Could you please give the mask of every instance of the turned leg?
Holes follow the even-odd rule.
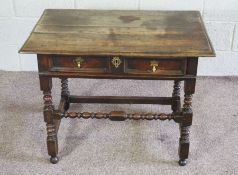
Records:
[[[172,97],[172,107],[171,105],[173,113],[177,113],[181,112],[181,108],[180,93],[181,85],[181,81],[177,80],[175,80],[174,83]]]
[[[192,124],[193,111],[192,110],[192,94],[194,94],[195,90],[195,80],[186,80],[184,86],[185,95],[184,96],[184,103],[182,112],[183,118],[181,122],[180,123],[180,130],[179,149],[179,159],[180,157],[179,164],[181,166],[185,166],[187,162],[189,151],[189,129]]]
[[[66,78],[61,78],[61,97],[64,98],[65,98],[66,102],[65,107],[65,111],[67,111],[68,110],[70,106],[69,97],[70,93],[68,87],[68,79]]]
[[[48,154],[51,156],[50,161],[50,162],[54,164],[58,162],[58,156],[57,158],[58,150],[58,146],[57,133],[55,124],[53,116],[53,112],[54,108],[53,106],[51,93],[52,85],[52,79],[47,77],[41,77],[40,75],[40,81],[41,89],[43,92],[44,98],[43,96],[44,104],[44,110],[43,115],[44,113],[44,121],[46,122],[47,136],[47,142]]]

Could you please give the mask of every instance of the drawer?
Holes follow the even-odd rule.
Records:
[[[179,75],[177,76],[185,75],[186,71],[186,58],[182,58],[178,60],[170,59],[150,59],[132,58],[127,58],[125,61],[125,72],[129,74],[140,74],[155,75],[174,76]]]
[[[109,58],[105,57],[89,56],[74,56],[76,57],[70,56],[57,56],[52,58],[51,67],[51,71],[70,72],[84,72],[91,73],[89,72],[96,73],[101,73],[108,72],[108,70]]]
[[[134,76],[146,75],[154,77],[155,75],[162,76],[178,76],[185,75],[186,71],[187,60],[186,58],[174,59],[167,59],[169,58],[163,59],[164,58],[159,59],[137,58],[113,56],[57,56],[53,56],[51,60],[51,66],[50,71],[56,72],[87,73],[91,73],[97,75],[98,73],[103,74],[109,74],[118,76],[118,74],[125,75],[136,75]]]

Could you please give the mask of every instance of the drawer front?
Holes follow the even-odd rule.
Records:
[[[127,76],[125,75],[142,76],[144,75],[149,77],[160,76],[178,76],[185,75],[186,71],[187,60],[186,58],[176,59],[159,59],[137,58],[113,56],[100,56],[102,57],[96,56],[54,56],[51,60],[51,71],[56,72],[63,72],[80,73],[85,74],[89,73],[97,75],[97,73],[104,74],[109,74],[119,76],[117,75]]]
[[[76,56],[74,57],[70,56],[60,57],[62,56],[52,57],[51,71],[71,72],[88,72],[88,73],[92,72],[97,73],[101,73],[108,72],[108,70],[109,58],[105,57],[84,56]]]
[[[153,75],[174,76],[179,75],[177,76],[185,75],[186,71],[186,59],[184,58],[185,59],[182,58],[178,60],[168,59],[149,59],[131,58],[127,58],[125,62],[125,72],[129,74],[138,74]]]

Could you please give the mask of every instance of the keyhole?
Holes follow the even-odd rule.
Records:
[[[113,64],[115,68],[118,68],[121,63],[122,63],[119,57],[113,57],[112,61],[112,65]]]

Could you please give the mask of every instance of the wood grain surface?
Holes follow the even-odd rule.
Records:
[[[109,55],[147,57],[192,57],[215,56],[214,50],[209,39],[199,12],[195,11],[148,11],[96,10],[77,10],[69,9],[65,10],[61,9],[46,9],[43,14],[20,51],[22,53],[51,54],[76,55]]]

